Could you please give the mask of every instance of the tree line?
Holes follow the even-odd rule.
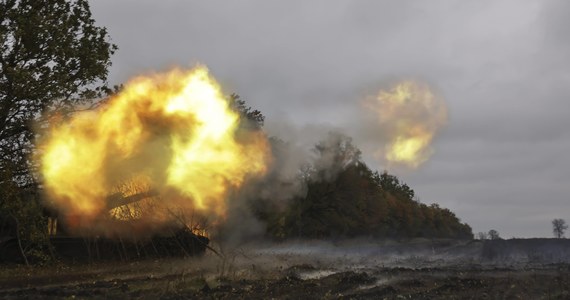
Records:
[[[415,197],[415,192],[397,177],[386,172],[372,171],[360,157],[360,151],[353,145],[350,138],[339,134],[332,134],[328,141],[317,144],[314,150],[317,154],[317,159],[301,178],[306,186],[306,190],[303,196],[297,196],[290,200],[284,208],[267,199],[254,199],[252,206],[256,216],[265,222],[267,235],[276,239],[299,238],[357,237],[359,236],[385,238],[411,238],[415,237],[471,239],[473,235],[471,227],[459,220],[453,212],[436,204],[427,205],[418,201]],[[325,168],[319,169],[320,160],[326,160],[333,163]]]

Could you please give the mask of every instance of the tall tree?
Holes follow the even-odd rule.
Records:
[[[37,137],[34,129],[46,126],[48,116],[57,111],[63,117],[79,105],[95,105],[96,100],[111,92],[106,83],[111,56],[117,48],[109,39],[106,29],[95,25],[87,0],[0,0],[0,215],[15,220],[17,237],[22,239],[21,248],[23,254],[41,259],[45,254],[47,235],[47,222],[40,205],[31,157],[34,152],[34,141]]]
[[[494,240],[496,240],[501,239],[499,234],[497,230],[491,229],[490,231],[489,229],[488,235],[489,239]]]
[[[560,238],[564,237],[565,232],[568,227],[565,220],[563,219],[554,219],[553,221],[552,219],[553,233],[556,238]]]
[[[95,25],[87,0],[0,0],[0,173],[10,172],[19,186],[31,183],[28,158],[33,150],[33,126],[41,126],[41,117],[57,110],[63,112],[68,111],[80,104],[92,104],[94,99],[99,98],[109,92],[106,82],[111,56],[117,48],[114,44],[110,43],[106,29]]]

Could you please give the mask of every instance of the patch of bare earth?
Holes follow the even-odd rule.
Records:
[[[168,272],[158,273],[148,269],[148,276],[135,272],[118,272],[114,278],[111,270],[101,270],[100,275],[86,274],[80,276],[55,277],[54,281],[45,281],[42,276],[38,277],[20,278],[20,282],[14,282],[4,277],[0,283],[0,299],[18,299],[22,298],[39,299],[62,298],[115,299],[178,299],[182,298],[203,299],[384,299],[561,299],[570,299],[570,265],[561,264],[530,269],[508,268],[494,268],[471,266],[464,268],[374,268],[364,271],[321,272],[310,265],[295,266],[278,272],[266,278],[231,278],[190,273]]]

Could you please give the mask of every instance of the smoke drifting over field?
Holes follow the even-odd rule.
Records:
[[[520,270],[570,262],[568,251],[570,247],[570,241],[562,239],[556,240],[538,239],[470,241],[414,239],[405,242],[392,240],[352,239],[337,241],[308,240],[300,241],[291,241],[278,244],[262,243],[246,243],[239,247],[226,250],[227,268],[232,270],[234,276],[241,279],[271,278],[273,276],[291,276],[304,280],[325,277],[340,272],[365,272],[369,275],[400,268],[428,271],[432,269],[452,271],[457,269],[488,270],[507,267]],[[188,268],[207,270],[213,276],[219,274],[221,261],[215,255],[208,255],[206,260],[192,261]]]

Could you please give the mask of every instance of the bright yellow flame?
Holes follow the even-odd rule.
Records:
[[[436,133],[447,122],[447,111],[444,101],[433,93],[427,85],[410,81],[405,81],[396,85],[388,91],[380,91],[377,97],[366,103],[377,112],[385,144],[384,148],[377,152],[377,156],[383,157],[388,163],[402,164],[411,167],[417,167],[427,160],[432,153],[430,145]]]
[[[386,157],[388,161],[395,162],[400,162],[405,163],[413,167],[417,167],[428,158],[419,154],[427,147],[428,147],[431,140],[431,135],[427,135],[419,136],[403,137],[401,136],[396,138],[390,145],[386,151]]]
[[[189,71],[174,70],[167,73],[137,78],[128,83],[120,93],[108,101],[100,110],[78,114],[66,122],[52,128],[40,146],[40,164],[46,190],[52,201],[69,215],[78,215],[88,219],[108,215],[108,197],[121,184],[137,178],[143,178],[144,185],[159,192],[170,207],[179,206],[185,209],[194,209],[207,215],[222,217],[226,214],[226,199],[229,188],[240,186],[248,176],[260,175],[265,173],[269,150],[267,139],[261,131],[240,132],[237,138],[239,115],[231,109],[219,86],[203,66]],[[129,191],[122,190],[123,196],[129,196]]]

